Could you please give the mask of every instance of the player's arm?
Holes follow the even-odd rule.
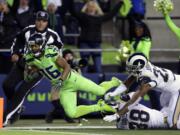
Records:
[[[122,83],[112,92],[108,92],[105,96],[105,100],[109,100],[110,98],[118,95],[126,91],[132,84],[135,80],[136,78],[133,76],[129,76],[124,82],[120,82]]]
[[[142,84],[139,89],[140,90],[138,90],[134,93],[132,97],[124,106],[118,113],[119,117],[120,116],[126,113],[130,110],[130,108],[134,107],[134,105],[136,105],[142,98],[152,87],[147,83],[148,84]]]
[[[138,79],[139,86],[139,90],[136,91],[135,94],[133,94],[132,98],[128,101],[122,109],[118,112],[119,116],[120,116],[126,113],[127,111],[128,113],[128,110],[138,103],[142,98],[149,90],[157,85],[156,81],[152,80],[147,76],[143,76]]]
[[[103,118],[105,121],[111,122],[118,119],[119,118],[123,115],[127,113],[132,108],[136,105],[147,92],[148,91],[152,88],[151,87],[149,84],[144,84],[140,86],[139,90],[138,90],[134,93],[132,97],[121,109],[121,110],[116,113],[112,115],[108,115]]]
[[[30,28],[27,27],[25,28],[21,31],[21,32],[17,34],[12,44],[11,49],[11,56],[12,54],[11,58],[12,62],[16,62],[20,59],[19,58],[22,54],[23,48],[24,50],[25,40],[25,32]]]
[[[129,76],[124,82],[124,83],[128,89],[132,84],[133,84],[136,79],[137,78],[133,76]]]
[[[63,70],[61,77],[60,75],[60,79],[63,81],[67,79],[65,78],[67,78],[69,74],[71,69],[69,65],[65,60],[63,60],[65,59],[60,56],[58,56],[56,60],[56,64],[60,67],[64,69]]]

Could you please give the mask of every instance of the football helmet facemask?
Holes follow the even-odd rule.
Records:
[[[31,36],[28,41],[28,51],[31,53],[36,57],[42,56],[41,55],[43,52],[44,51],[46,42],[44,37],[40,34],[35,34]]]
[[[146,57],[143,53],[135,53],[131,55],[126,62],[126,71],[130,74],[134,76],[138,76],[141,72],[143,68],[147,65],[148,61]]]

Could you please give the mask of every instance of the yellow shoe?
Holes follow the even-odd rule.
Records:
[[[100,99],[97,104],[97,106],[98,104],[101,109],[101,111],[112,112],[114,112],[115,114],[116,110],[116,109],[111,106],[106,104],[104,101],[105,100]]]

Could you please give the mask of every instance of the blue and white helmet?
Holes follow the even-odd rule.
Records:
[[[28,41],[28,51],[34,54],[35,57],[39,57],[45,48],[46,42],[45,38],[40,34],[38,33],[31,35]],[[33,48],[34,45],[38,45],[39,47],[39,51],[34,52],[32,48]]]
[[[136,76],[140,74],[143,68],[147,65],[148,61],[146,57],[143,53],[135,53],[131,55],[130,55],[127,61],[126,62],[126,71],[130,74]]]

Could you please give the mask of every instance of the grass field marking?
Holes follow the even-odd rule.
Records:
[[[78,135],[108,135],[106,134],[102,134],[88,133],[81,133],[77,132],[79,133],[73,132],[68,132],[70,131],[65,132],[57,131],[50,131],[36,130],[17,130],[9,129],[5,129],[3,130],[9,131],[13,131],[24,132],[28,132],[41,133],[55,134],[65,134]]]
[[[113,126],[28,126],[26,127],[6,127],[3,129],[9,129],[24,130],[35,130],[33,129],[37,130],[41,130],[56,129],[114,129],[117,127]]]

